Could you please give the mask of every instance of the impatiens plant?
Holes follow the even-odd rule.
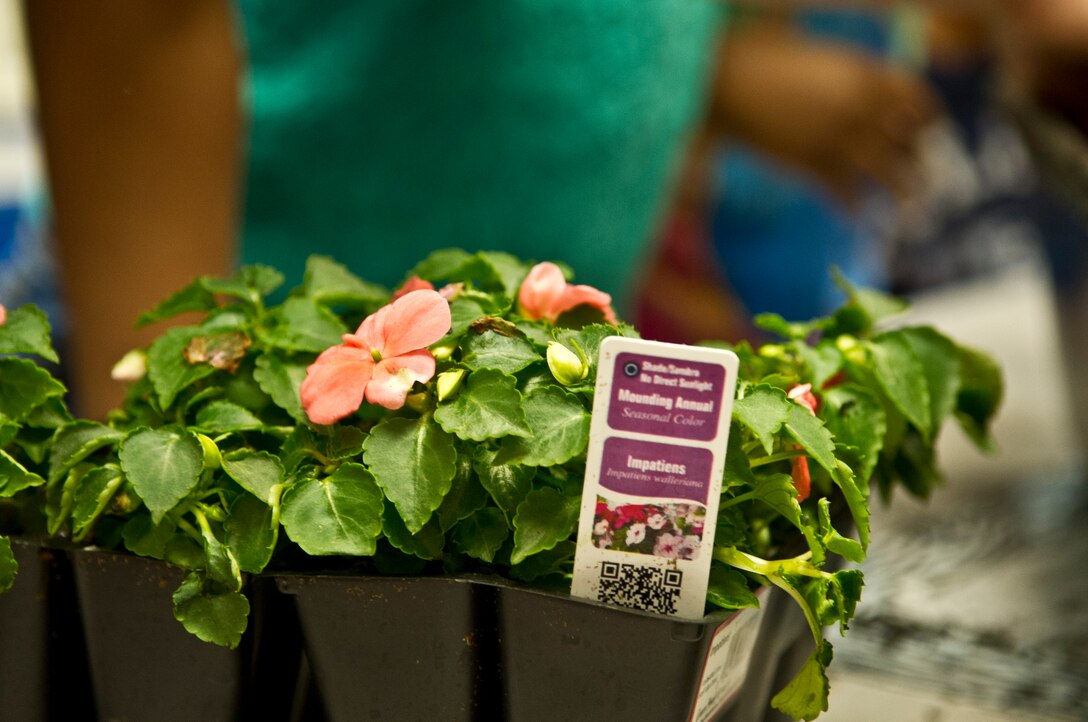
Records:
[[[144,324],[195,311],[204,315],[199,323],[174,327],[114,369],[129,385],[126,402],[103,421],[73,420],[62,405],[63,387],[25,354],[54,360],[42,314],[31,308],[10,312],[0,334],[0,494],[35,512],[54,536],[172,562],[188,574],[174,596],[174,614],[194,635],[217,644],[236,646],[247,624],[246,576],[282,569],[349,569],[377,574],[488,572],[555,589],[569,588],[600,341],[611,335],[636,336],[635,329],[617,320],[607,293],[569,283],[563,270],[551,263],[531,265],[505,254],[446,250],[427,257],[395,292],[363,281],[329,258],[311,257],[302,285],[270,305],[283,277],[268,267],[246,267],[230,279],[198,278],[139,319]],[[714,546],[699,546],[706,509],[670,502],[636,507],[601,498],[594,526],[594,543],[669,558],[713,557],[708,606],[736,609],[759,604],[753,590],[769,584],[783,589],[804,609],[817,649],[801,674],[775,698],[776,707],[809,720],[826,707],[826,667],[832,652],[821,631],[834,622],[845,628],[861,595],[861,572],[845,565],[862,561],[868,544],[870,484],[888,497],[898,487],[925,497],[939,479],[933,445],[944,421],[954,417],[983,448],[1002,392],[999,370],[985,355],[959,346],[932,328],[877,328],[901,303],[844,285],[850,299],[833,317],[799,324],[765,316],[759,323],[782,341],[757,348],[738,345],[741,367]],[[0,583],[13,574],[10,550],[0,545]]]
[[[38,493],[46,482],[47,458],[55,429],[72,422],[63,400],[66,389],[39,361],[56,363],[58,359],[50,340],[50,327],[46,315],[36,307],[27,306],[8,311],[0,305],[0,592],[6,591],[13,582],[17,569],[9,538],[9,534],[42,535],[46,532],[46,520],[57,521],[55,498],[50,500]]]

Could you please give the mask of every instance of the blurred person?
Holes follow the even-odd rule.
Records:
[[[718,61],[714,98],[702,141],[693,152],[686,187],[702,185],[701,194],[688,190],[678,198],[662,239],[658,262],[649,272],[640,308],[645,332],[656,337],[689,342],[711,337],[756,338],[750,316],[771,311],[799,321],[829,312],[843,299],[829,272],[834,265],[859,286],[886,287],[888,279],[887,238],[892,195],[907,195],[917,183],[919,134],[937,117],[940,105],[921,75],[885,58],[892,41],[892,16],[884,11],[809,11],[761,13],[731,26]],[[720,309],[684,322],[659,292],[669,280],[693,299],[675,308],[689,308],[701,294],[704,305]],[[722,315],[730,319],[727,325],[713,326]]]
[[[621,308],[693,120],[698,115],[722,8],[707,0],[552,0],[442,3],[400,0],[362,3],[342,0],[303,5],[243,0],[233,7],[223,0],[163,4],[150,0],[69,3],[41,0],[26,4],[64,285],[72,316],[73,381],[83,414],[102,415],[121,395],[107,380],[111,365],[139,340],[127,328],[136,315],[199,273],[227,273],[236,261],[269,263],[286,272],[289,286],[301,279],[304,260],[311,252],[332,255],[368,279],[391,286],[431,249],[449,246],[503,250],[528,258],[565,260],[581,281],[609,290]]]

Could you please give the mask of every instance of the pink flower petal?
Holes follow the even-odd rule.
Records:
[[[793,400],[797,401],[810,410],[811,413],[815,415],[817,410],[818,401],[811,390],[811,384],[802,384],[793,386],[788,392],[788,397]]]
[[[394,301],[403,296],[415,290],[434,290],[434,285],[429,282],[417,276],[412,276],[399,288],[395,291],[392,297]]]
[[[345,345],[339,345],[327,349],[308,367],[306,377],[301,385],[300,396],[303,407],[311,421],[318,424],[330,424],[349,415],[358,409],[362,402],[365,390],[372,377],[374,362],[367,350]]]
[[[6,318],[7,314],[5,307],[0,303],[0,325],[2,325],[6,322]]]
[[[519,304],[523,313],[529,318],[535,320],[543,318],[554,320],[558,314],[554,313],[554,307],[567,285],[561,269],[553,263],[545,262],[534,266],[524,280],[519,290]]]
[[[390,409],[399,409],[404,405],[407,394],[415,382],[426,382],[433,376],[435,369],[435,360],[427,350],[419,350],[391,358],[387,358],[375,365],[373,375],[366,387],[365,395],[368,402]]]
[[[450,330],[451,316],[448,302],[437,292],[432,290],[417,290],[406,294],[366,318],[354,336],[368,348],[378,350],[383,357],[392,357],[424,348],[439,340]]]
[[[557,302],[555,308],[555,317],[565,312],[582,305],[588,305],[601,311],[608,322],[614,325],[617,321],[614,311],[611,306],[611,296],[588,285],[567,285]]]

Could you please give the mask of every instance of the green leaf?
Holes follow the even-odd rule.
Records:
[[[550,549],[542,551],[527,558],[510,568],[510,576],[523,581],[530,582],[555,573],[569,573],[572,565],[576,547],[575,541],[563,540]]]
[[[406,527],[395,506],[391,503],[384,504],[382,528],[386,538],[393,547],[407,554],[426,560],[442,559],[445,544],[445,537],[438,521],[434,516],[417,532],[413,534]]]
[[[140,314],[137,319],[137,326],[143,326],[187,312],[207,312],[217,307],[215,295],[205,287],[205,277],[196,279],[161,302],[151,310]]]
[[[755,497],[769,506],[799,529],[805,526],[800,505],[797,499],[797,492],[792,477],[788,474],[777,473],[761,477],[752,492]]]
[[[275,404],[286,411],[294,420],[306,422],[307,418],[301,404],[299,391],[306,374],[307,363],[289,360],[275,353],[265,353],[258,357],[253,375],[262,391],[269,395]]]
[[[336,425],[331,430],[327,439],[325,456],[331,460],[341,460],[361,455],[367,434],[362,430],[353,426]]]
[[[785,428],[794,439],[804,448],[808,455],[815,459],[821,466],[830,472],[834,471],[837,466],[838,462],[834,454],[834,440],[822,421],[806,408],[797,403],[792,403],[789,420],[785,423]]]
[[[281,520],[289,538],[310,555],[331,555],[340,554],[366,556],[374,554],[376,541],[381,532],[382,495],[375,483],[373,475],[361,464],[345,463],[329,476],[323,479],[308,477],[293,482],[284,493],[281,508]]]
[[[283,305],[267,314],[266,324],[259,333],[260,339],[270,346],[291,352],[309,352],[318,353],[342,342],[342,334],[348,333],[348,329],[340,319],[326,307],[319,304],[311,298],[289,298]]]
[[[473,254],[458,248],[446,248],[433,251],[413,268],[409,275],[414,275],[434,282],[444,280],[456,281],[467,280],[463,269],[475,260]]]
[[[742,398],[735,399],[732,416],[741,424],[750,430],[760,442],[767,454],[772,453],[776,435],[784,424],[789,420],[796,404],[789,400],[785,392],[778,388],[769,385],[761,384],[749,388]]]
[[[222,467],[228,476],[266,505],[271,505],[278,486],[284,483],[285,471],[278,457],[268,452],[248,450],[244,449],[225,455],[222,459]]]
[[[868,548],[870,535],[868,493],[868,487],[857,483],[852,469],[843,462],[838,462],[836,469],[831,474],[833,480],[843,493],[855,523],[863,551]]]
[[[241,568],[229,547],[221,541],[216,533],[211,527],[206,517],[201,511],[197,510],[195,514],[199,524],[204,552],[204,567],[207,580],[214,582],[218,585],[232,591],[240,591],[242,587]]]
[[[865,321],[864,330],[869,330],[883,321],[902,313],[908,308],[908,303],[904,300],[873,289],[861,288],[852,284],[838,268],[833,268],[832,273],[834,281],[848,296],[847,306],[857,308],[863,314]]]
[[[876,336],[869,345],[873,361],[873,369],[881,388],[894,405],[927,439],[931,438],[932,427],[931,422],[930,400],[925,371],[904,330],[896,330]]]
[[[259,296],[263,297],[270,294],[282,285],[285,279],[284,274],[275,268],[264,264],[252,264],[241,267],[237,275],[247,287],[255,291]]]
[[[473,467],[480,479],[480,483],[509,520],[513,519],[518,507],[532,489],[532,480],[536,473],[535,467],[529,467],[519,464],[509,464],[497,463],[497,453],[479,446],[473,458]]]
[[[830,551],[852,562],[859,563],[865,560],[866,553],[859,542],[843,536],[833,527],[830,516],[830,501],[826,498],[821,498],[818,504],[819,524],[824,546]]]
[[[472,298],[459,297],[450,302],[451,320],[451,329],[445,338],[450,339],[459,338],[465,334],[470,325],[486,314],[485,310],[478,299]]]
[[[503,293],[509,298],[516,298],[522,282],[528,273],[529,265],[509,253],[490,251],[482,251],[475,255],[487,263],[501,282]]]
[[[587,446],[590,423],[590,417],[579,398],[557,387],[538,387],[525,397],[523,405],[532,434],[529,438],[509,437],[503,440],[500,462],[512,461],[529,466],[551,466],[564,463],[584,453]]]
[[[749,587],[746,577],[740,572],[719,563],[715,563],[711,565],[707,593],[707,600],[716,606],[726,609],[739,609],[751,607],[759,608],[759,600]]]
[[[900,330],[921,364],[926,381],[930,404],[929,428],[931,433],[931,438],[935,438],[943,423],[954,411],[960,387],[960,357],[958,348],[952,341],[931,327],[913,327]]]
[[[345,266],[326,256],[312,255],[307,261],[303,284],[303,291],[306,296],[319,303],[330,306],[339,305],[355,308],[377,308],[389,300],[390,295],[387,289],[363,280],[348,270]]]
[[[771,702],[774,708],[795,719],[810,721],[828,709],[829,682],[827,677],[826,670],[832,659],[832,647],[828,642],[821,640],[811,656],[806,661],[794,679],[782,690],[775,695]]]
[[[251,495],[244,494],[238,496],[230,506],[230,512],[224,523],[225,541],[242,572],[261,573],[270,560],[277,543],[279,524],[274,518],[274,511],[269,505]]]
[[[1000,366],[988,355],[980,351],[965,347],[959,347],[961,365],[962,383],[956,401],[956,418],[968,437],[983,451],[992,451],[994,447],[991,431],[991,423],[1002,401],[1004,390],[1004,384]]]
[[[216,372],[216,368],[209,364],[204,363],[192,364],[186,359],[185,352],[192,340],[207,333],[199,327],[185,326],[170,328],[153,342],[148,351],[148,375],[157,395],[162,409],[169,408],[179,393],[193,383]]]
[[[18,422],[24,419],[35,409],[53,397],[59,397],[66,393],[65,387],[44,369],[28,359],[16,357],[2,357],[0,362],[0,421],[7,419]]]
[[[446,431],[466,440],[479,441],[511,435],[528,437],[531,433],[522,404],[522,397],[516,386],[517,378],[493,369],[482,369],[469,375],[461,392],[452,401],[439,405],[434,414],[435,421]]]
[[[514,549],[511,555],[511,564],[516,565],[532,555],[552,548],[572,534],[577,524],[580,508],[580,498],[565,496],[552,488],[544,488],[530,492],[519,506],[513,522],[514,530]]]
[[[417,418],[390,417],[375,426],[364,445],[364,458],[386,496],[395,504],[410,533],[418,532],[440,505],[445,495],[450,489],[456,469],[456,454],[452,437],[444,431],[430,418],[426,416]]]
[[[197,414],[195,421],[195,428],[206,433],[221,433],[260,428],[264,425],[259,418],[247,409],[232,402],[223,400],[218,400],[205,405]]]
[[[885,409],[877,395],[863,386],[852,384],[845,384],[829,390],[823,394],[821,416],[838,444],[848,446],[850,455],[856,455],[856,461],[853,465],[857,477],[866,481],[871,478],[880,456],[887,429]]]
[[[246,628],[250,604],[244,595],[237,591],[211,591],[202,574],[191,571],[173,596],[174,617],[191,633],[204,641],[233,649],[237,647]]]
[[[126,549],[139,556],[162,558],[167,543],[176,531],[176,520],[168,519],[164,523],[156,524],[152,521],[149,513],[138,513],[130,518],[125,524],[122,534]]]
[[[193,490],[200,478],[203,467],[203,449],[194,434],[182,428],[174,427],[164,427],[160,429],[141,429],[134,432],[122,442],[119,454],[122,469],[151,513],[153,522],[158,523],[167,511],[173,508]]]
[[[451,487],[445,496],[437,512],[440,527],[445,534],[459,522],[485,506],[488,500],[488,493],[481,484],[477,475],[472,467],[472,459],[460,455],[457,464],[457,470],[451,483]]]
[[[47,315],[34,305],[28,304],[8,312],[5,322],[0,327],[0,354],[34,354],[55,363],[59,361],[56,353],[51,344],[51,330]]]
[[[464,554],[487,563],[492,563],[498,551],[509,536],[510,532],[505,516],[502,511],[494,507],[485,507],[457,525],[453,535],[453,541]]]
[[[524,337],[507,335],[491,330],[486,330],[481,333],[469,332],[462,342],[462,361],[471,369],[491,368],[510,374],[514,374],[532,363],[543,360],[543,355]]]
[[[800,339],[793,343],[795,350],[808,368],[810,375],[809,381],[818,389],[841,369],[843,364],[843,354],[831,340],[824,340],[812,347]]]
[[[125,434],[102,424],[86,420],[79,420],[63,428],[56,434],[51,455],[48,476],[51,481],[59,480],[74,466],[98,450],[119,443]]]
[[[104,511],[125,479],[119,467],[112,464],[91,469],[82,479],[75,493],[71,515],[73,535],[80,541]]]
[[[5,451],[0,448],[0,498],[9,497],[24,489],[41,485],[46,482],[41,476],[28,470]]]
[[[10,590],[13,585],[19,566],[14,556],[9,537],[0,535],[0,595]]]

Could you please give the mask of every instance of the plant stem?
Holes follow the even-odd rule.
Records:
[[[749,462],[750,467],[754,468],[789,459],[803,454],[801,447],[787,451],[783,451],[756,459]]]

